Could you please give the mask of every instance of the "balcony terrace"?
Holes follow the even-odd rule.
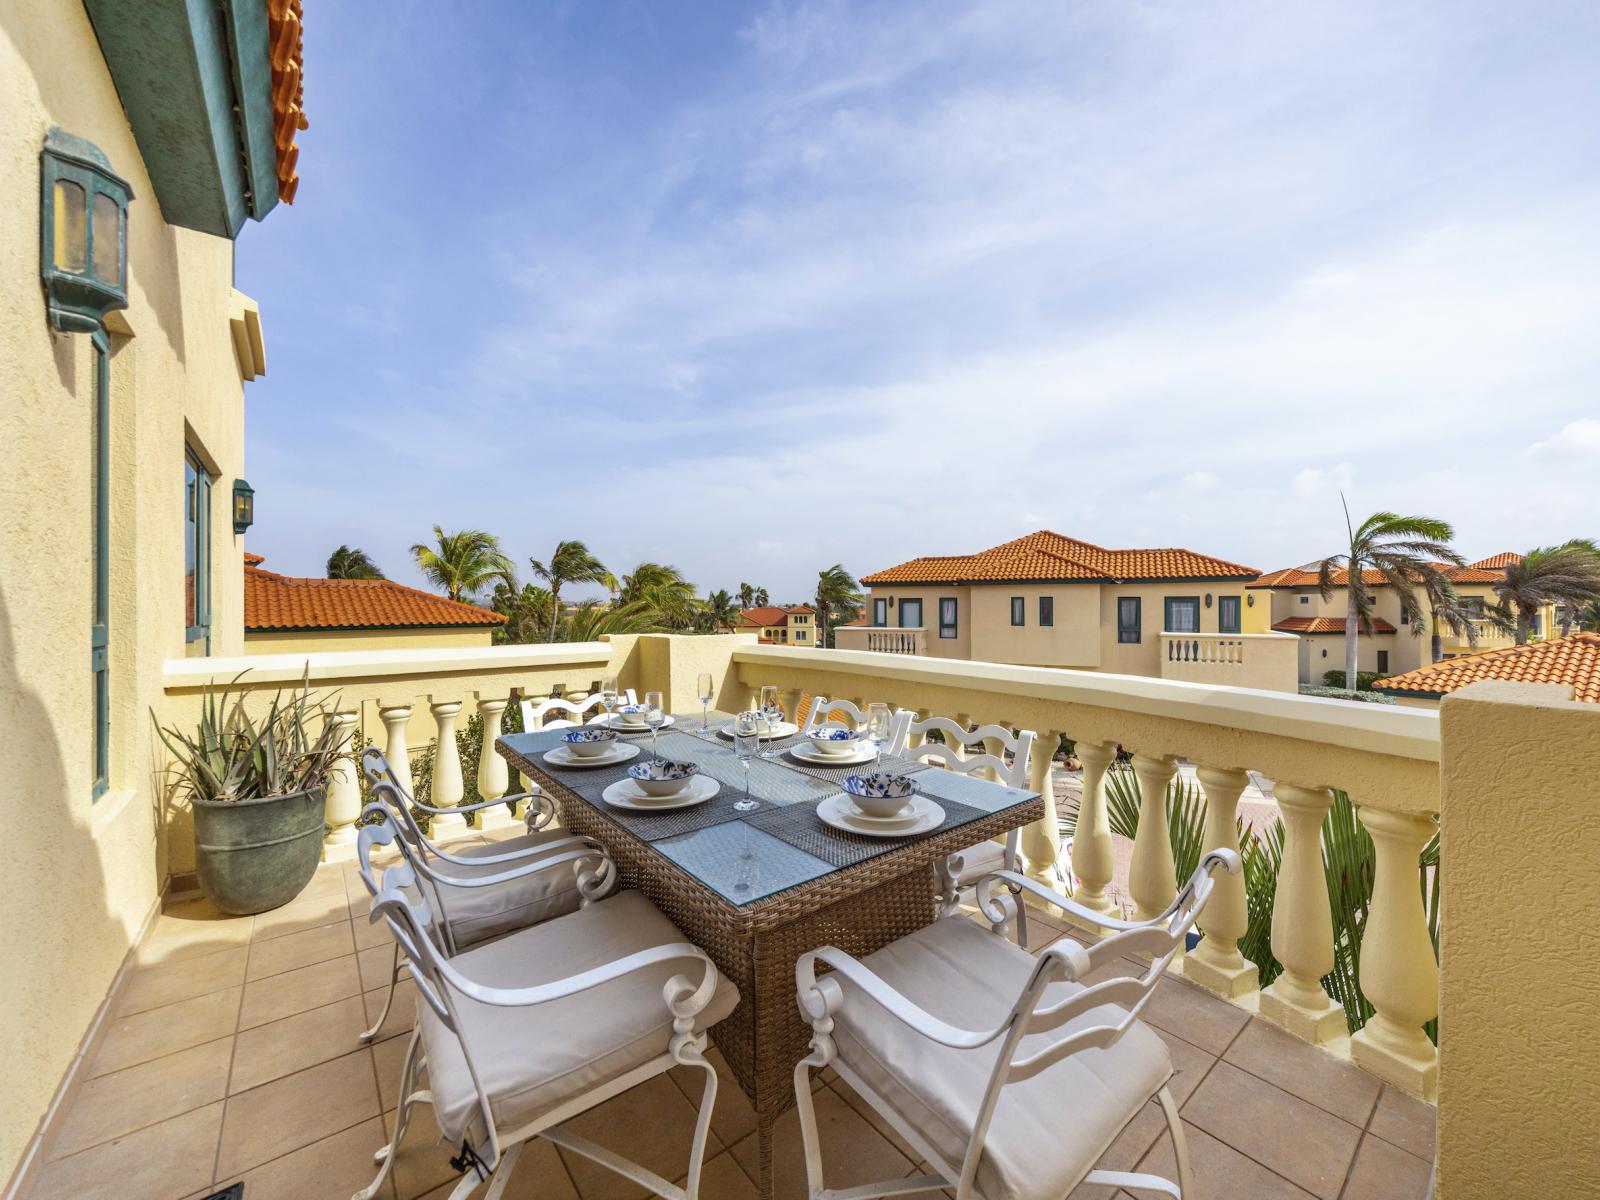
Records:
[[[1287,829],[1270,945],[1285,971],[1266,989],[1237,949],[1245,924],[1243,880],[1228,879],[1200,921],[1204,937],[1159,985],[1147,1018],[1169,1048],[1201,1197],[1423,1197],[1437,1153],[1440,1196],[1575,1194],[1598,1163],[1585,1129],[1599,1083],[1566,1060],[1593,1030],[1596,959],[1567,953],[1596,917],[1593,859],[1573,825],[1600,757],[1600,707],[1569,702],[1558,689],[1483,683],[1432,711],[1387,708],[1187,682],[949,661],[908,654],[756,646],[753,638],[640,635],[591,644],[396,655],[385,652],[311,655],[312,686],[337,691],[354,739],[400,750],[452,729],[465,707],[485,719],[475,785],[487,797],[513,790],[492,738],[512,695],[586,688],[611,669],[626,687],[661,689],[675,712],[697,712],[696,675],[715,673],[719,708],[741,708],[752,688],[776,683],[790,712],[804,695],[824,695],[1035,729],[1046,747],[1071,738],[1082,775],[1036,755],[1033,781],[1048,809],[1021,839],[1028,872],[1094,907],[1160,911],[1175,891],[1171,852],[1158,819],[1120,850],[1107,823],[1107,777],[1122,748],[1146,797],[1160,797],[1176,774],[1197,780],[1209,800],[1207,843],[1229,844],[1250,771],[1270,781]],[[371,1048],[356,1036],[379,1009],[390,954],[349,859],[354,777],[330,795],[327,861],[297,901],[254,918],[224,918],[183,888],[187,833],[180,814],[161,812],[174,881],[108,994],[18,1182],[17,1200],[72,1195],[195,1197],[244,1178],[247,1198],[346,1196],[371,1180],[371,1158],[392,1119],[410,1004],[398,1004]],[[1360,967],[1362,989],[1376,1011],[1355,1036],[1319,981],[1332,964],[1332,937],[1318,836],[1335,788],[1348,793],[1377,850]],[[599,1142],[625,1140],[645,1166],[679,1177],[693,1105],[671,1077],[642,1084],[576,1122]],[[819,1113],[832,1186],[917,1170],[916,1155],[832,1075],[820,1082]],[[732,1079],[720,1092],[702,1195],[718,1198],[754,1195],[753,1115]],[[504,1195],[634,1197],[642,1191],[545,1142],[533,1144]],[[413,1124],[383,1196],[446,1197],[456,1177],[426,1115]],[[207,683],[236,675],[237,661],[189,659],[169,663],[161,721],[183,721]],[[1117,1137],[1106,1166],[1159,1169],[1170,1152],[1155,1111],[1145,1111]],[[1436,969],[1415,862],[1436,827],[1442,829],[1442,969]],[[804,1193],[793,1113],[777,1128],[778,1195]],[[242,685],[265,690],[299,678],[307,663],[256,658]],[[1059,910],[1034,908],[1035,945],[1088,936]],[[436,804],[463,794],[449,736],[434,771]],[[1560,904],[1501,882],[1538,876],[1557,885]],[[1065,853],[1057,805],[1076,814],[1076,836]],[[1437,1015],[1443,1032],[1439,1053],[1423,1029]],[[450,837],[499,837],[461,825]]]

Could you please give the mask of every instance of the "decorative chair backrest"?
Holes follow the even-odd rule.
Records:
[[[864,729],[868,721],[867,711],[849,700],[841,699],[830,700],[822,695],[811,699],[802,730],[809,730],[832,721],[848,725],[858,729]],[[912,714],[904,710],[891,709],[890,736],[884,747],[884,754],[892,754],[895,746],[904,744],[905,738],[904,726],[910,721]]]
[[[397,833],[408,849],[418,856],[424,858],[435,849],[424,834],[413,813],[414,799],[402,786],[396,778],[384,752],[372,746],[363,752],[361,758],[361,769],[368,779],[373,799],[363,816],[371,812],[373,805],[379,803],[395,817]]]
[[[966,1152],[959,1195],[971,1195],[972,1182],[1001,1089],[1010,1082],[1026,1080],[1078,1051],[1110,1047],[1120,1040],[1138,1019],[1211,894],[1217,869],[1236,874],[1241,868],[1238,854],[1220,849],[1209,852],[1163,914],[1153,922],[1117,932],[1084,948],[1071,938],[1061,938],[1041,952],[1001,1034],[999,1054],[975,1122],[973,1138]],[[1102,965],[1136,954],[1151,956],[1151,964],[1138,976],[1120,975],[1082,988],[1065,998],[1044,1005],[1048,986],[1067,980],[1081,980]],[[1085,1026],[1038,1050],[1036,1044],[1019,1053],[1024,1036],[1058,1029],[1102,1005],[1117,1004],[1125,1010],[1116,1023]],[[978,883],[978,903],[987,909],[993,891],[1008,887],[1003,876],[987,876]]]
[[[586,722],[585,714],[604,709],[605,701],[603,694],[593,694],[583,701],[575,703],[559,697],[546,698],[536,701],[527,698],[521,701],[524,732],[534,732],[539,730],[569,727]],[[636,704],[634,689],[629,688],[619,693],[619,703]],[[574,719],[546,719],[549,713],[569,713]]]
[[[936,762],[952,770],[971,775],[986,771],[995,781],[1014,787],[1027,787],[1029,778],[1029,758],[1037,734],[1030,730],[1020,730],[1014,733],[1002,726],[987,723],[969,731],[948,717],[932,716],[923,720],[910,719],[906,722],[902,742],[887,753],[921,762]],[[913,735],[924,735],[937,729],[944,739],[943,744],[925,741],[912,748],[909,743]],[[999,744],[1000,754],[992,753],[987,745],[992,741]],[[1007,753],[1012,757],[1009,763],[1004,759]]]

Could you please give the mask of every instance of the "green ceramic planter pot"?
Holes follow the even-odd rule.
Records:
[[[311,879],[320,861],[325,819],[325,792],[321,788],[233,803],[193,799],[196,868],[201,889],[214,906],[226,914],[247,915],[276,908],[294,899]]]

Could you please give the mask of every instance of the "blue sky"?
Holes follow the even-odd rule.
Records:
[[[299,199],[239,239],[237,283],[262,303],[270,373],[249,387],[247,461],[259,517],[248,541],[278,571],[316,575],[339,542],[365,547],[394,578],[417,582],[406,548],[437,524],[493,530],[522,567],[563,537],[581,537],[619,574],[645,559],[673,562],[705,590],[750,580],[784,599],[808,596],[819,568],[840,560],[857,575],[919,554],[973,551],[1042,526],[1110,546],[1184,545],[1270,570],[1337,550],[1340,487],[1356,508],[1422,511],[1452,520],[1468,557],[1600,532],[1600,122],[1600,7],[1585,3],[1077,3],[1049,0],[834,3],[418,3],[310,5]]]

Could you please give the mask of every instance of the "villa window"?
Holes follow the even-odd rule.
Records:
[[[1310,603],[1310,595],[1300,595],[1299,600],[1300,604],[1307,605]]]
[[[1377,653],[1377,672],[1381,675],[1387,675],[1389,672],[1389,651],[1380,649]]]
[[[209,653],[211,570],[209,547],[211,492],[212,478],[192,448],[185,447],[185,594],[186,640],[190,642],[206,640]]]
[[[901,599],[898,608],[898,623],[901,628],[921,628],[923,623],[921,599]]]
[[[887,625],[887,598],[874,598],[872,602],[873,608],[872,625],[882,627]]]
[[[1218,600],[1218,610],[1219,632],[1223,633],[1238,634],[1241,629],[1241,607],[1240,598],[1236,596],[1220,596]]]
[[[1165,602],[1165,631],[1171,633],[1198,633],[1200,629],[1200,601],[1198,597],[1166,597]]]
[[[1047,596],[1040,596],[1038,603],[1038,623],[1040,627],[1053,627],[1053,597]]]
[[[1010,599],[1010,624],[1014,627],[1022,627],[1025,623],[1025,597],[1015,596]]]
[[[940,621],[939,636],[943,639],[952,639],[957,637],[958,631],[958,603],[956,598],[940,598]]]
[[[803,630],[796,630],[793,635],[795,642],[807,641],[807,631]]]
[[[1138,644],[1142,641],[1141,618],[1142,600],[1138,597],[1119,597],[1117,603],[1118,642],[1125,644]]]

